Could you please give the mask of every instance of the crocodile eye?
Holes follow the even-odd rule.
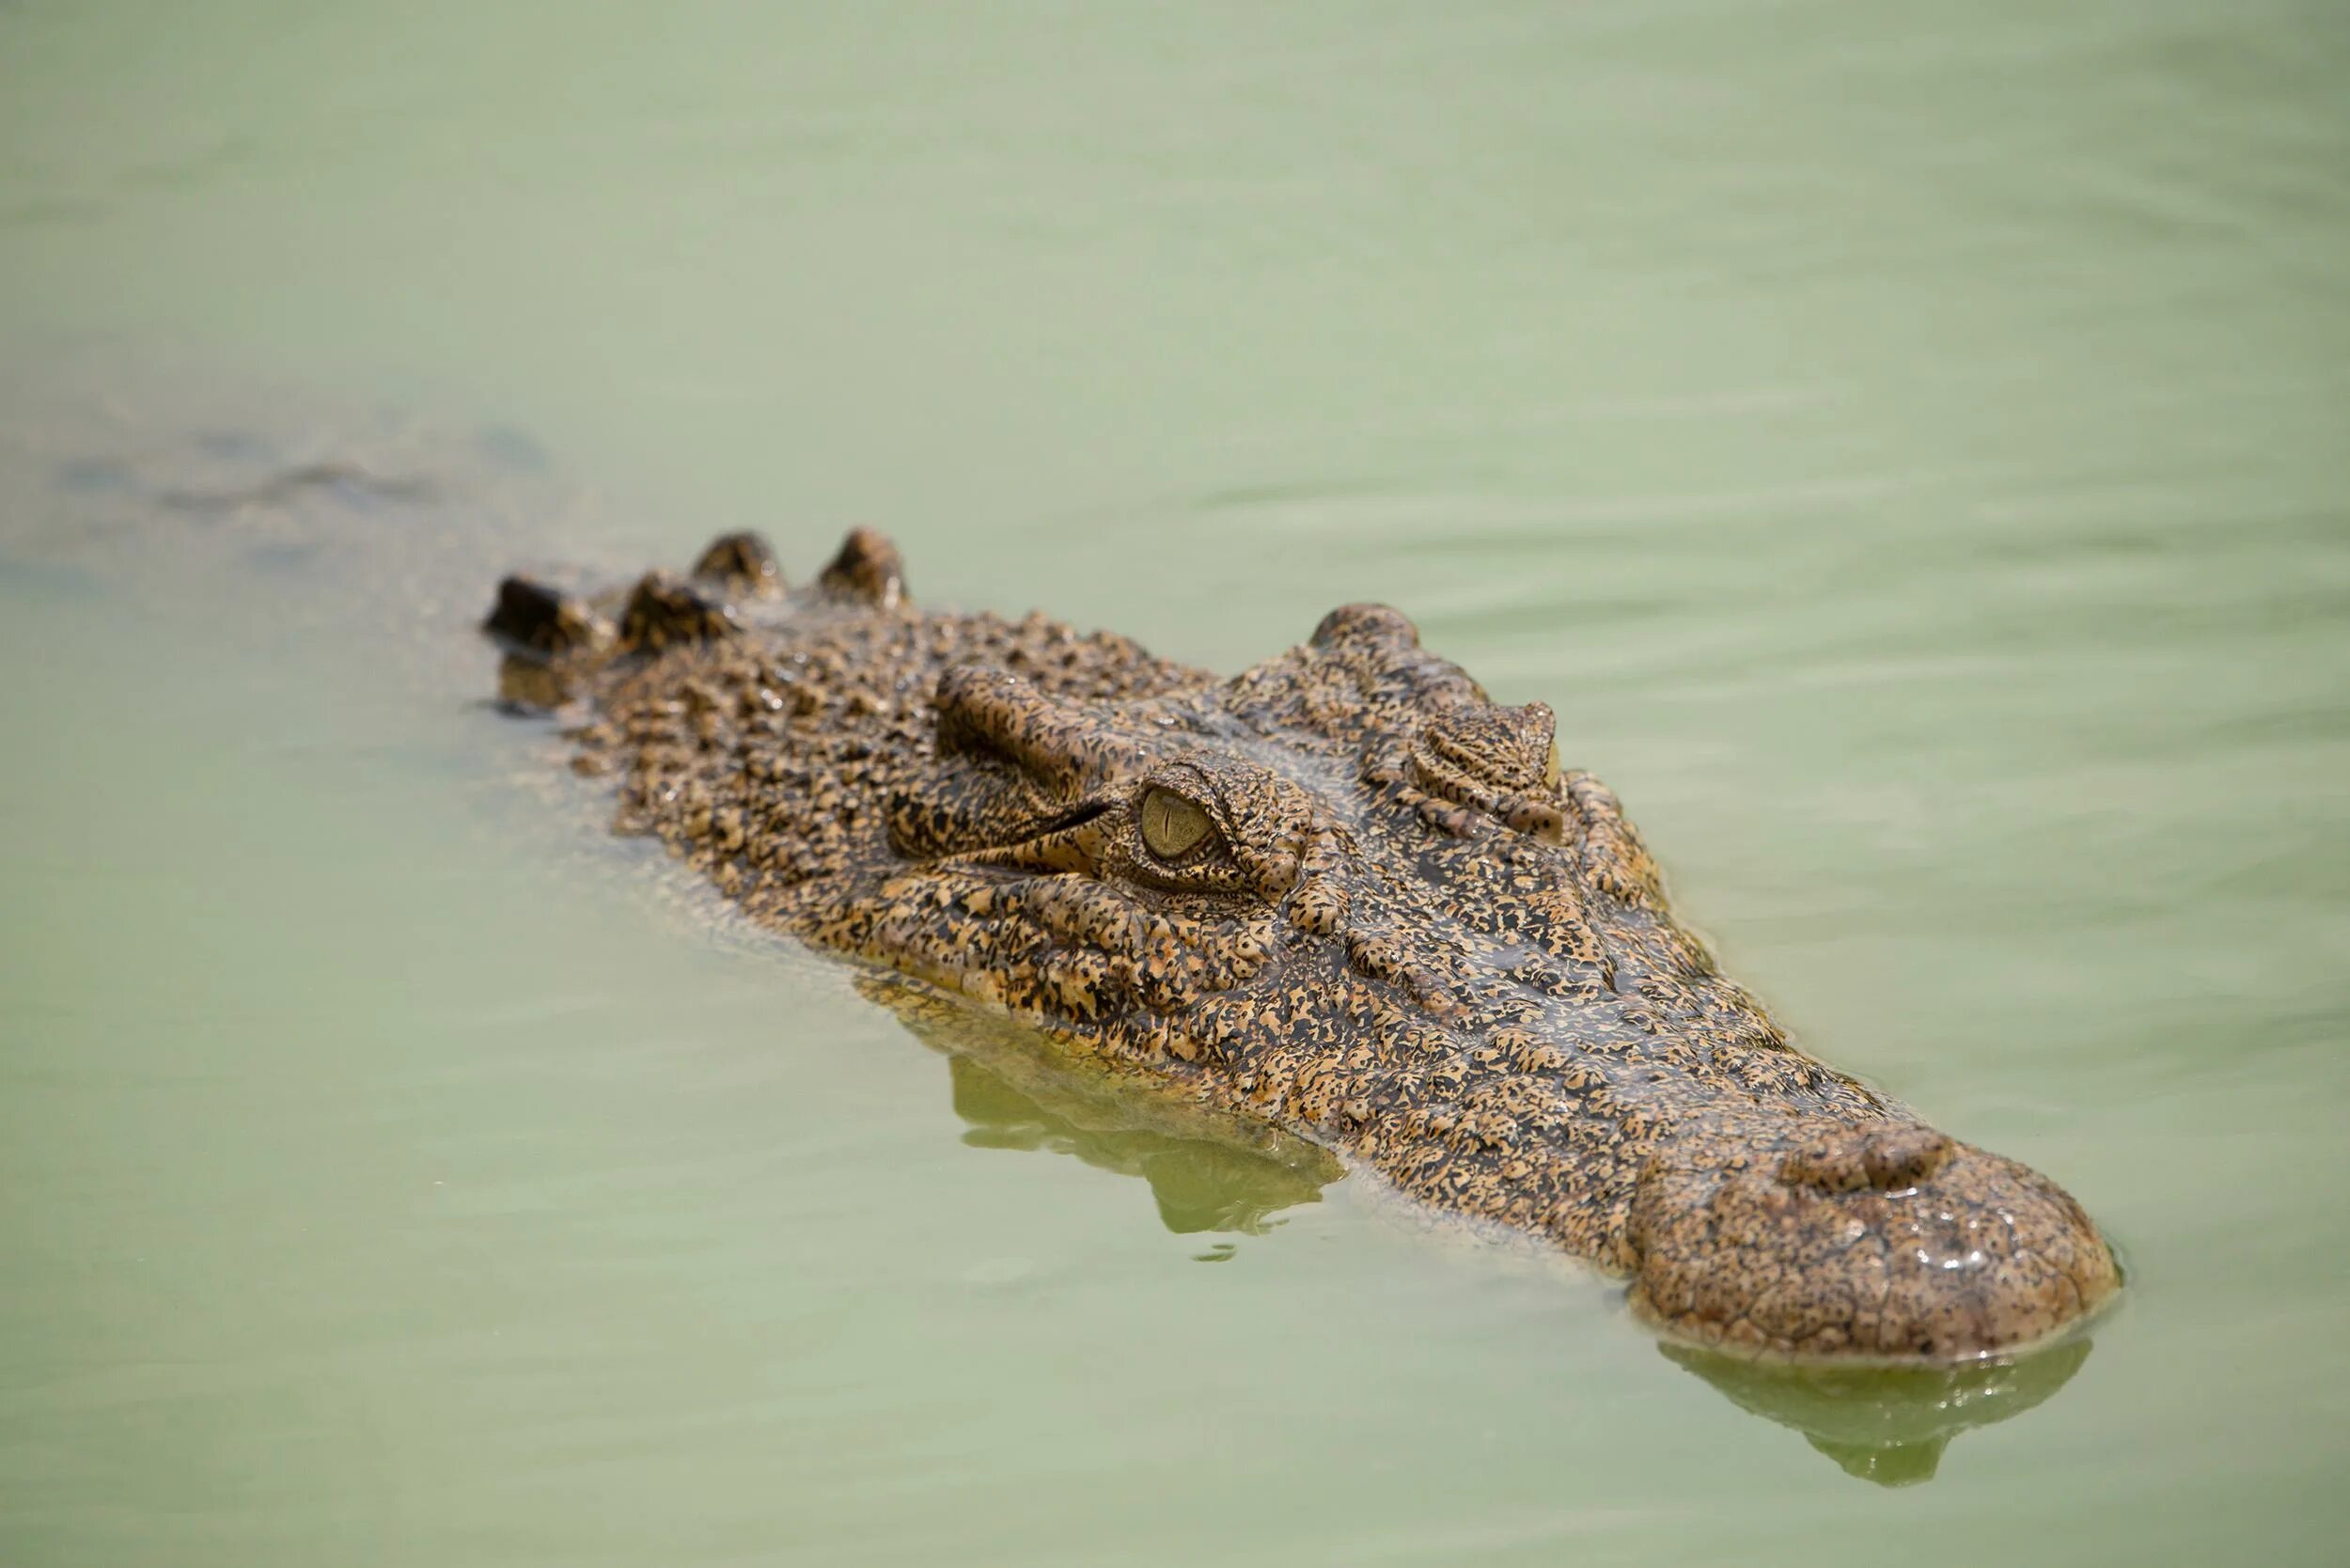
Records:
[[[1139,809],[1140,833],[1147,848],[1162,860],[1174,861],[1190,853],[1210,838],[1216,830],[1204,808],[1172,791],[1153,786],[1143,794]]]

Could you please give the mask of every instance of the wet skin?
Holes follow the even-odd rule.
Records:
[[[1148,1076],[1175,1093],[1320,1144],[1424,1205],[1537,1236],[1628,1280],[1632,1308],[1675,1339],[1762,1356],[1941,1364],[2042,1341],[2092,1313],[2120,1288],[2111,1252],[2078,1205],[2044,1175],[1935,1131],[1900,1104],[1805,1056],[1669,914],[1655,866],[1612,793],[1589,774],[1559,768],[1551,710],[1496,705],[1392,608],[1338,608],[1303,643],[1229,680],[1155,658],[1129,640],[1045,619],[923,612],[908,597],[895,547],[860,530],[811,586],[792,592],[755,536],[718,541],[689,577],[654,573],[618,594],[576,597],[519,577],[502,583],[486,628],[505,647],[508,698],[575,715],[576,768],[619,779],[620,831],[658,836],[760,923],[914,979],[1045,1034],[1070,1058]]]

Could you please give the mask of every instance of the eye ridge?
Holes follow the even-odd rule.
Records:
[[[1137,817],[1142,842],[1152,855],[1170,865],[1195,857],[1220,839],[1219,830],[1204,806],[1164,785],[1152,785],[1144,791],[1138,803]]]

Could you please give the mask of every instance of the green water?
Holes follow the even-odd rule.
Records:
[[[0,1561],[15,1564],[2015,1562],[2340,1561],[2350,1396],[2350,28],[2338,6],[2164,0],[948,7],[14,0],[0,21]],[[1614,783],[1667,861],[1680,903],[1814,1051],[2070,1185],[2123,1247],[2134,1287],[2063,1387],[1876,1486],[1658,1351],[1596,1282],[1421,1233],[1341,1183],[1030,1095],[923,1046],[826,964],[743,938],[540,788],[543,739],[479,707],[490,662],[462,634],[506,553],[677,562],[721,525],[765,525],[802,575],[851,521],[891,530],[925,599],[1061,613],[1225,667],[1277,651],[1346,599],[1392,600],[1504,699],[1553,702],[1568,757]],[[455,546],[312,556],[164,494],[383,437],[380,409],[420,411],[451,500],[408,508]]]

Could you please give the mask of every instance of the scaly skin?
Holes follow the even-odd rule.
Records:
[[[761,923],[1001,1011],[1087,1057],[1151,1074],[1182,1093],[1324,1144],[1426,1205],[1534,1234],[1629,1280],[1634,1309],[1678,1339],[1784,1356],[1948,1362],[2025,1346],[2083,1318],[2119,1288],[2110,1251],[2075,1200],[2037,1171],[1939,1134],[1904,1107],[1802,1054],[1671,917],[1641,839],[1596,778],[1558,769],[1550,709],[1498,706],[1391,608],[1352,604],[1330,613],[1308,642],[1228,680],[1152,657],[1129,640],[1045,620],[921,612],[907,597],[894,547],[860,530],[810,588],[789,593],[765,544],[749,535],[719,541],[688,581],[654,573],[623,596],[586,601],[509,578],[487,626],[508,647],[507,692],[536,706],[582,699],[576,767],[620,776],[619,831],[658,836]]]

